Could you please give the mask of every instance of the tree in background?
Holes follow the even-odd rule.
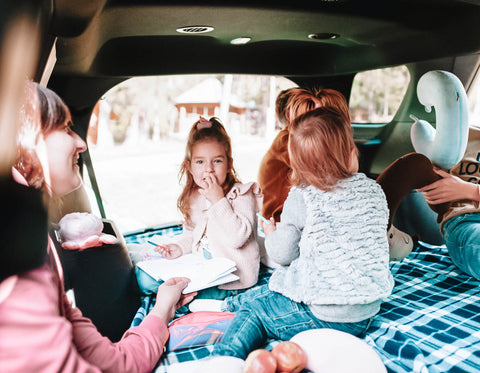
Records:
[[[389,122],[397,110],[403,98],[408,85],[409,77],[408,69],[404,66],[374,70],[359,73],[355,78],[350,98],[350,106],[353,122],[373,123]]]

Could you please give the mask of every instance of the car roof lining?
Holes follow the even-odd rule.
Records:
[[[78,5],[69,5],[70,1],[57,0],[51,31],[59,37],[57,71],[69,74],[115,76],[152,75],[180,73],[234,73],[296,75],[339,75],[365,70],[448,56],[480,50],[480,40],[458,39],[463,35],[469,35],[476,31],[480,20],[480,6],[462,1],[373,1],[313,2],[297,1],[294,6],[285,1],[245,1],[227,5],[223,2],[213,1],[199,3],[186,1],[164,1],[160,4],[153,1],[89,1],[90,11],[79,12]],[[189,25],[206,25],[215,27],[213,32],[197,35],[187,35],[176,32],[176,28]],[[330,40],[310,40],[308,35],[314,33],[338,33],[338,38]],[[230,45],[230,39],[242,36],[251,37],[252,41],[246,45]],[[464,20],[461,24],[456,23],[457,16]],[[72,29],[79,35],[72,36]]]

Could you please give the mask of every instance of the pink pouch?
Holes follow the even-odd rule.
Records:
[[[201,346],[209,344],[213,344],[220,341],[234,316],[234,313],[225,312],[203,311],[198,311],[183,316],[171,322],[169,326],[170,337],[168,343],[168,351],[172,351]]]

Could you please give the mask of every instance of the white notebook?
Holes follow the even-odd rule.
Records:
[[[205,259],[197,255],[191,254],[187,254],[175,259],[168,259],[162,258],[143,261],[137,263],[137,266],[157,281],[161,280],[165,281],[173,277],[186,277],[191,280],[189,284],[183,291],[184,294],[203,289],[231,282],[240,278],[232,273],[236,270],[236,264],[232,260],[225,258],[219,258]]]

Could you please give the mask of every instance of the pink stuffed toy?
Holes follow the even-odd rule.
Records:
[[[59,224],[60,227],[59,232],[62,243],[62,247],[69,250],[80,250],[88,248],[100,246],[103,244],[112,244],[117,242],[116,236],[102,233],[103,227],[103,223],[100,218],[90,213],[84,213],[76,212],[65,215],[60,221]]]

